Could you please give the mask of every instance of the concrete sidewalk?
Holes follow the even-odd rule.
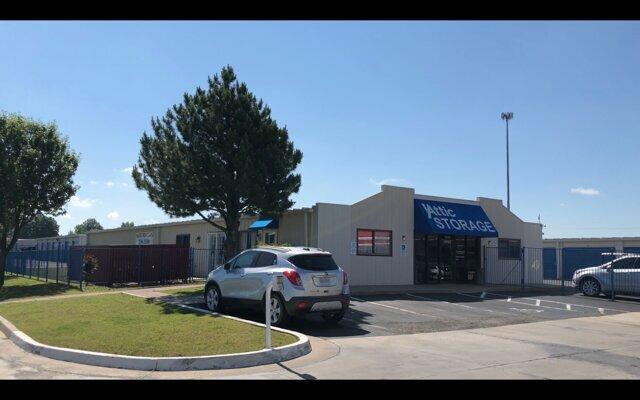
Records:
[[[329,341],[311,337],[313,350],[311,354],[282,364],[222,371],[164,372],[144,372],[95,367],[52,360],[22,351],[0,334],[0,378],[35,378],[42,379],[65,378],[163,378],[312,379],[463,379],[606,379],[611,378],[634,379],[640,378],[640,313],[625,313],[616,315],[555,320],[487,328],[390,336],[333,338]]]

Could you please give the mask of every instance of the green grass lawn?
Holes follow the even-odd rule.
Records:
[[[57,284],[51,281],[47,282],[43,280],[39,280],[10,275],[5,275],[5,281],[4,285],[0,290],[0,301],[14,299],[33,297],[49,296],[65,294],[78,294],[83,293],[78,286],[69,286],[65,284]],[[106,287],[89,285],[85,288],[84,293],[97,292],[111,290]]]
[[[57,346],[100,352],[138,356],[187,356],[210,355],[261,350],[264,345],[264,328],[218,316],[195,312],[172,305],[158,303],[124,294],[114,294],[105,296],[88,296],[42,301],[19,302],[0,304],[0,314],[11,322],[19,329],[41,343]],[[272,331],[272,343],[274,347],[294,343],[297,339],[292,335]]]
[[[169,294],[176,296],[195,296],[199,295],[204,296],[204,285],[195,287],[177,288],[171,289],[161,290],[161,292]]]

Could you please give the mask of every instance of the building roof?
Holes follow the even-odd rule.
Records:
[[[640,236],[634,237],[591,237],[569,238],[546,238],[542,241],[617,241],[621,240],[626,241],[640,241]]]

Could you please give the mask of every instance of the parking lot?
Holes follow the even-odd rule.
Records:
[[[317,315],[311,315],[304,318],[291,320],[285,327],[312,336],[328,338],[370,336],[381,336],[416,333],[446,331],[490,327],[580,317],[610,315],[628,312],[640,311],[640,301],[632,299],[619,299],[613,303],[604,297],[592,298],[577,294],[542,294],[538,292],[508,292],[442,293],[353,296],[349,311],[338,325],[328,325]],[[263,320],[262,315],[232,309],[229,314],[257,321]],[[204,303],[192,300],[191,305],[204,308]]]

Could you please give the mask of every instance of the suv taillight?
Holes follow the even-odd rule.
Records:
[[[292,270],[287,270],[283,272],[283,275],[295,286],[303,286],[300,276],[296,271]]]
[[[343,285],[349,284],[348,283],[348,276],[346,272],[344,270],[343,273]]]

